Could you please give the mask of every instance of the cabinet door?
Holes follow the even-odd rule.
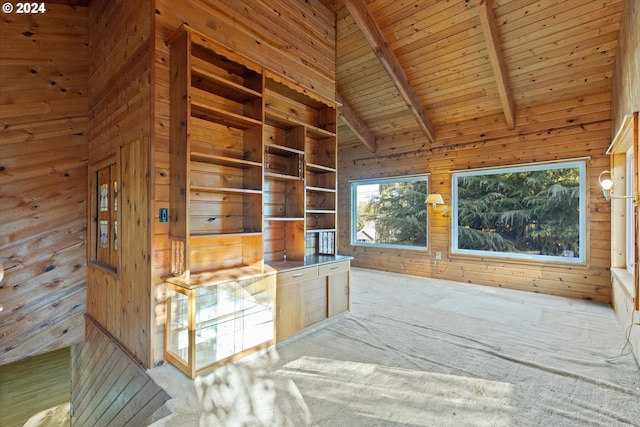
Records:
[[[331,317],[344,312],[348,310],[349,306],[349,271],[342,271],[328,276],[327,282],[328,290],[328,316]]]
[[[304,326],[306,327],[327,319],[327,292],[326,277],[323,276],[303,282],[304,320]]]
[[[283,285],[278,284],[277,289],[276,304],[277,308],[276,317],[276,341],[282,341],[304,328],[303,290],[301,281]]]

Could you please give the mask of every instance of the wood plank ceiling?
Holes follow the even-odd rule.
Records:
[[[348,143],[360,140],[374,152],[378,141],[396,134],[423,132],[427,141],[433,141],[429,126],[437,138],[438,128],[459,122],[499,115],[508,129],[518,125],[518,112],[526,108],[610,91],[622,4],[619,0],[322,0],[337,16],[337,90],[344,107],[341,112],[340,142]]]

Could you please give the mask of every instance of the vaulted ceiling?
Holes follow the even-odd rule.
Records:
[[[500,117],[507,129],[518,125],[518,112],[528,107],[603,93],[610,92],[622,5],[620,0],[322,0],[337,14],[337,91],[342,102],[340,136],[341,142],[361,141],[375,151],[376,144],[391,135],[422,132],[427,141],[437,138],[438,128],[458,122],[491,116]]]

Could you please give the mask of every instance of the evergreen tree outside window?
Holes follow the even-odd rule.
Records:
[[[425,202],[428,194],[428,176],[424,175],[352,181],[352,201],[351,244],[370,246],[415,249],[427,249],[427,206]]]
[[[586,207],[585,164],[583,160],[522,166],[455,172],[452,176],[453,211],[452,232],[452,253],[485,256],[491,256],[565,262],[586,262]]]

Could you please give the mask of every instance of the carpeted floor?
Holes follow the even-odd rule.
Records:
[[[358,269],[353,269],[351,280],[351,312],[327,326],[248,360],[233,364],[191,382],[170,365],[152,369],[149,374],[173,396],[166,406],[173,413],[152,426],[329,426],[613,426],[640,426],[640,368],[625,346],[624,326],[619,325],[610,306],[557,297]]]

